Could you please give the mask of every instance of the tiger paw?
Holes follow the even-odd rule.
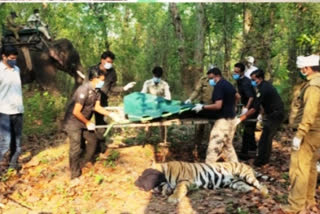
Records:
[[[168,202],[171,203],[175,204],[179,202],[179,200],[176,196],[172,195],[168,198]]]

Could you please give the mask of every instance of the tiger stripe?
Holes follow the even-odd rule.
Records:
[[[267,188],[261,185],[255,176],[256,172],[249,166],[243,163],[235,162],[230,162],[202,163],[191,163],[185,162],[174,161],[157,165],[161,165],[155,168],[164,173],[167,182],[160,184],[160,188],[163,188],[162,193],[167,193],[174,189],[173,194],[169,197],[169,201],[176,202],[178,201],[187,194],[187,189],[194,185],[198,188],[213,189],[217,189],[223,187],[228,187],[245,192],[247,192],[256,189],[260,190],[263,194],[267,194]]]

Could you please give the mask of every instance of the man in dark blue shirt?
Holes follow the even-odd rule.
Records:
[[[264,80],[264,74],[263,70],[259,69],[251,73],[252,83],[253,86],[257,87],[257,91],[256,98],[254,102],[253,107],[245,114],[240,117],[240,122],[246,119],[256,112],[260,111],[261,106],[263,108],[264,112],[263,130],[259,141],[258,148],[258,155],[253,165],[260,166],[264,165],[268,163],[271,155],[272,147],[272,141],[284,118],[284,105],[280,96],[275,88],[268,82]]]
[[[255,91],[252,85],[251,84],[251,80],[247,77],[245,75],[245,65],[241,63],[236,63],[234,66],[234,70],[233,79],[236,80],[238,91],[241,97],[241,103],[243,106],[241,113],[241,115],[245,114],[251,107],[252,109],[254,99],[255,97]],[[242,159],[247,159],[249,158],[248,153],[249,149],[251,151],[255,151],[257,147],[256,144],[255,138],[255,134],[256,122],[246,121],[244,124],[244,129],[242,139],[242,147],[240,155],[239,153],[239,158]],[[257,118],[257,114],[260,112],[257,112],[251,116],[250,119],[254,119]]]
[[[206,105],[198,104],[192,109],[198,113],[203,110],[210,111],[215,114],[217,119],[212,129],[205,162],[210,163],[216,162],[218,159],[223,158],[227,161],[239,162],[232,143],[236,127],[235,110],[236,95],[236,91],[232,84],[223,78],[221,72],[218,68],[211,68],[207,73],[209,80],[209,84],[214,87],[214,91],[212,97],[213,104]]]

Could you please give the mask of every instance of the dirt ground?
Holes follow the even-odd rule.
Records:
[[[246,194],[236,192],[230,189],[208,190],[192,190],[178,205],[169,204],[166,197],[139,190],[134,183],[143,170],[151,166],[153,160],[164,160],[165,155],[167,160],[175,160],[194,161],[194,155],[192,151],[194,144],[192,138],[195,132],[187,128],[169,130],[171,145],[168,150],[148,143],[154,139],[146,139],[142,137],[145,131],[132,133],[125,131],[112,135],[111,144],[105,153],[100,155],[94,164],[87,164],[80,179],[70,183],[68,164],[68,145],[65,141],[65,135],[60,133],[42,138],[31,136],[24,140],[23,154],[20,159],[22,166],[21,172],[10,171],[2,175],[0,185],[0,200],[1,206],[0,213],[83,213],[148,214],[154,213],[165,214],[176,213],[180,214],[197,213],[237,213],[241,214],[250,213],[278,213],[279,204],[286,202],[288,191],[288,172],[290,155],[289,140],[285,132],[280,132],[273,146],[273,151],[270,164],[256,170],[277,179],[273,183],[265,182],[270,192],[270,196],[265,198],[257,192]],[[320,200],[320,186],[317,186],[317,199]],[[147,143],[143,148],[142,143]],[[236,149],[240,146],[236,143]],[[247,163],[252,164],[250,159]]]

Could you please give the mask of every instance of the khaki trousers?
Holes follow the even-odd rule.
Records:
[[[317,174],[316,165],[318,158],[318,151],[320,147],[320,132],[315,131],[313,132],[310,131],[304,138],[301,145],[300,150],[296,151],[292,151],[291,156],[290,168],[289,172],[291,188],[288,199],[291,209],[298,212],[298,211],[303,210],[307,206],[316,204],[315,198],[317,179]]]
[[[205,162],[210,164],[211,163],[217,162],[218,159],[223,158],[225,161],[230,162],[238,162],[238,158],[236,154],[235,150],[233,146],[233,140],[236,129],[236,119],[218,119],[215,123],[212,129],[210,134],[210,138]]]
[[[19,33],[18,33],[21,29],[21,27],[7,27],[8,30],[12,31],[14,35],[17,40],[20,40]]]

